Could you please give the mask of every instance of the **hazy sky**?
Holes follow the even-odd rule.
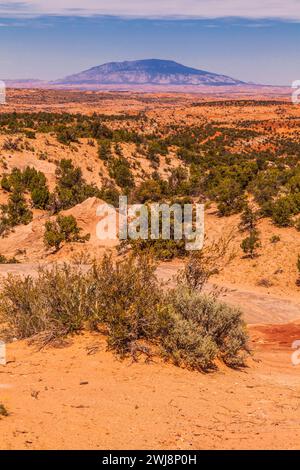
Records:
[[[247,81],[262,83],[290,85],[294,80],[300,79],[300,0],[254,0],[250,2],[245,0],[51,0],[0,1],[0,78],[31,78],[54,79],[110,61],[149,58],[173,59],[186,65],[228,75]]]

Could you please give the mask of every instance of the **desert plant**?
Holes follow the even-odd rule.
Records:
[[[67,209],[86,200],[87,198],[100,195],[99,189],[92,185],[87,184],[83,178],[81,169],[78,167],[74,167],[72,161],[67,159],[62,159],[59,163],[56,172],[58,180],[54,195],[52,196],[51,204],[55,213],[62,209]]]
[[[89,239],[90,235],[80,236],[81,229],[78,227],[76,219],[72,215],[68,216],[59,215],[55,221],[47,221],[45,225],[44,241],[45,245],[49,248],[55,248],[55,252],[59,250],[63,242],[68,243],[75,242],[79,242],[83,243]]]
[[[84,269],[80,264],[72,265],[64,264],[40,269],[37,276],[15,277],[11,275],[4,279],[0,299],[0,323],[10,338],[31,338],[43,345],[61,340],[71,333],[76,333],[88,327],[107,336],[108,346],[121,356],[132,355],[135,359],[139,353],[150,355],[157,353],[179,365],[198,370],[208,370],[214,368],[216,359],[222,360],[231,367],[238,367],[244,365],[244,353],[248,352],[246,330],[239,310],[220,302],[213,296],[206,296],[181,284],[174,289],[164,291],[155,274],[156,266],[149,257],[129,257],[120,262],[114,263],[111,257],[105,256],[100,263],[95,263],[88,269]]]
[[[244,206],[245,201],[240,184],[236,181],[230,178],[223,178],[217,188],[213,191],[213,195],[216,199],[218,203],[218,209],[221,216],[227,216],[236,213],[240,212]]]
[[[252,259],[253,259],[257,256],[258,252],[258,250],[261,246],[261,244],[258,230],[254,229],[249,232],[249,236],[244,239],[241,244],[241,247],[244,253]]]
[[[111,150],[111,142],[108,140],[102,139],[99,143],[98,154],[100,159],[107,162],[112,155]]]
[[[163,294],[161,290],[155,273],[156,265],[146,256],[135,258],[131,256],[121,262],[114,264],[111,257],[105,256],[101,264],[94,265],[90,275],[91,283],[94,287],[96,307],[91,318],[93,326],[104,324],[109,334],[108,341],[109,347],[115,350],[121,355],[129,353],[137,341],[142,339],[147,340],[158,341],[161,319],[163,315],[162,302]]]
[[[109,164],[109,172],[110,176],[114,179],[117,185],[124,189],[128,188],[132,188],[134,185],[134,178],[130,168],[130,165],[126,158],[121,156],[122,157],[114,158],[110,159]]]
[[[44,187],[38,187],[33,189],[31,193],[31,197],[32,201],[34,207],[38,209],[46,209],[48,205],[50,198],[50,194],[48,189],[45,185]]]
[[[215,240],[210,243],[206,241],[202,250],[190,254],[184,268],[179,272],[177,280],[179,284],[185,284],[189,289],[201,291],[212,276],[218,274],[233,260],[235,254],[232,248],[232,244],[234,236],[232,232],[225,235],[219,239]]]
[[[257,228],[257,223],[259,216],[258,212],[253,209],[250,205],[246,204],[241,215],[241,221],[239,227],[240,231],[252,231]]]
[[[1,185],[4,190],[9,192],[16,191],[23,194],[26,190],[30,191],[33,204],[34,207],[41,209],[46,209],[50,196],[45,175],[41,172],[32,167],[27,167],[23,172],[16,168],[15,167],[10,175],[4,175],[1,181]]]
[[[242,319],[242,314],[240,310],[227,305],[210,296],[201,294],[196,291],[191,291],[185,287],[180,286],[169,293],[168,302],[173,307],[173,312],[168,333],[162,340],[163,347],[177,365],[183,364],[192,369],[204,370],[214,367],[215,358],[219,358],[232,367],[239,367],[244,365],[245,356],[239,352],[248,352],[246,327]]]
[[[19,138],[15,139],[7,138],[4,142],[3,146],[3,150],[10,151],[19,151],[20,149],[21,139]]]
[[[291,225],[292,223],[292,219],[291,219],[294,213],[294,206],[293,201],[289,198],[285,197],[287,198],[282,198],[277,200],[273,205],[272,210],[272,219],[275,225],[279,226],[280,227],[286,227]]]
[[[278,235],[273,235],[270,239],[270,243],[274,244],[278,243],[281,239],[282,238]]]
[[[9,416],[9,414],[6,408],[3,404],[0,404],[0,417],[5,417]]]
[[[89,310],[88,290],[86,286],[86,280],[78,268],[74,268],[65,264],[61,266],[56,265],[49,269],[40,269],[36,278],[9,275],[4,281],[2,287],[0,301],[1,320],[8,325],[8,335],[19,339],[39,336],[42,345],[57,340],[69,334],[82,330],[84,320]]]
[[[261,247],[260,237],[260,233],[257,227],[257,223],[259,216],[258,212],[249,205],[247,204],[244,209],[241,215],[241,221],[239,227],[242,232],[248,232],[248,236],[241,242],[241,247],[245,254],[252,259],[257,255],[257,250]]]
[[[66,145],[66,146],[71,144],[72,143],[78,143],[78,139],[76,133],[76,132],[74,129],[65,127],[61,127],[57,133],[57,139],[61,144]]]
[[[32,213],[28,207],[25,199],[20,188],[15,188],[9,197],[8,203],[1,206],[2,213],[0,223],[0,232],[3,233],[8,230],[18,225],[22,224],[26,225],[30,223],[32,219]]]
[[[11,186],[8,175],[3,175],[2,179],[1,180],[1,185],[2,189],[8,192],[12,191],[11,190]]]
[[[0,255],[0,264],[17,264],[19,263],[17,259],[15,257],[9,258],[1,254]]]

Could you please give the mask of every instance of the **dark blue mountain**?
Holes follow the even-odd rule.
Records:
[[[223,85],[241,85],[245,83],[227,76],[209,72],[185,66],[176,62],[170,60],[148,59],[143,60],[107,63],[73,75],[64,78],[55,82],[57,84],[71,85],[75,84],[80,85],[86,84],[95,85],[113,84],[118,85],[124,84],[137,85],[208,85],[212,86]]]

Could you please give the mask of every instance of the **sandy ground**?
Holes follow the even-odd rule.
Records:
[[[75,338],[70,346],[60,349],[37,351],[21,342],[8,345],[8,365],[0,368],[0,396],[11,415],[0,420],[0,449],[246,449],[298,449],[300,444],[299,369],[291,365],[290,339],[300,338],[300,325],[271,327],[266,333],[266,327],[252,327],[253,345],[255,349],[255,361],[250,359],[248,368],[241,372],[232,371],[222,367],[219,372],[206,375],[177,368],[171,365],[158,362],[149,364],[117,360],[110,352],[106,352],[105,342],[97,336],[85,335]]]
[[[253,355],[248,362],[248,367],[241,371],[232,371],[221,365],[216,373],[204,374],[188,371],[162,362],[158,359],[149,364],[118,360],[111,352],[106,351],[106,340],[99,335],[85,334],[70,339],[70,343],[61,349],[45,349],[40,351],[24,342],[11,343],[7,348],[7,365],[0,367],[0,403],[4,404],[10,415],[0,420],[0,449],[259,449],[296,449],[300,447],[299,366],[293,366],[291,360],[292,342],[300,338],[300,323],[299,304],[295,301],[251,292],[229,289],[223,294],[227,302],[238,304],[242,307],[249,325]],[[36,265],[1,266],[2,272],[35,273]],[[176,272],[178,266],[166,264],[159,267],[158,274],[161,279],[170,279]],[[294,315],[294,321],[288,324],[286,320]]]

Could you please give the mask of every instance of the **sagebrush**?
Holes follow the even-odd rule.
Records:
[[[121,356],[131,355],[135,357],[136,352],[142,351],[148,354],[159,354],[175,363],[192,369],[203,370],[214,368],[216,359],[222,360],[231,367],[241,367],[244,363],[244,354],[248,352],[246,331],[240,310],[230,307],[211,296],[205,295],[181,282],[172,290],[161,287],[156,275],[156,265],[146,256],[136,258],[130,257],[120,262],[113,262],[111,257],[105,256],[101,262],[88,267],[77,264],[60,264],[40,269],[36,277],[23,277],[9,276],[4,280],[0,300],[0,319],[2,326],[2,335],[8,332],[11,338],[30,338],[43,345],[61,340],[71,333],[75,334],[87,329],[106,335],[109,348],[115,351]]]

